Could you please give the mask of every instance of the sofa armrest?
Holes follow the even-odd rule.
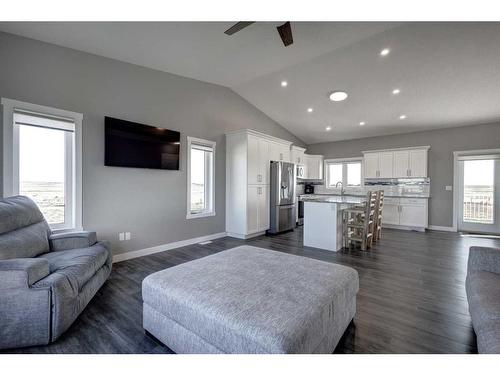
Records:
[[[19,259],[1,260],[0,263],[0,289],[21,288],[19,287],[27,288],[38,281],[49,275],[49,264],[47,259],[37,258],[17,258]]]
[[[96,232],[80,231],[82,232],[72,232],[56,234],[52,234],[49,238],[50,245],[51,251],[59,251],[72,249],[85,248],[90,247],[97,243],[97,239]]]
[[[496,273],[500,274],[500,249],[496,248],[488,247],[482,247],[474,246],[469,248],[468,270],[475,271],[484,271]]]

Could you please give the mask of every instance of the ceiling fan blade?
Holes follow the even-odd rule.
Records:
[[[224,33],[228,35],[232,35],[237,32],[247,27],[255,22],[256,21],[240,21],[242,22],[238,22],[225,31]]]
[[[291,26],[290,22],[285,22],[285,23],[277,27],[280,36],[285,47],[291,45],[293,42],[293,38],[292,33]]]

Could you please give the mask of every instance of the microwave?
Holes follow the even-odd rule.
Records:
[[[297,178],[302,179],[306,178],[305,171],[305,166],[303,165],[297,165],[296,170],[296,174]]]

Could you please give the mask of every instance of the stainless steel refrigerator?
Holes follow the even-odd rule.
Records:
[[[267,232],[273,234],[294,229],[296,221],[296,211],[295,199],[296,187],[296,169],[293,163],[277,161],[270,162],[270,228]]]

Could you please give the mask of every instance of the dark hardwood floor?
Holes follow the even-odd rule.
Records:
[[[142,323],[141,283],[144,277],[154,272],[246,243],[256,246],[350,266],[358,270],[360,278],[360,289],[357,300],[357,312],[353,323],[347,330],[337,348],[335,353],[473,353],[477,351],[474,333],[472,329],[464,287],[469,245],[500,246],[500,240],[480,238],[462,237],[455,233],[431,231],[424,233],[386,229],[383,233],[383,239],[367,252],[353,249],[335,253],[302,246],[302,231],[300,230],[271,237],[263,236],[246,241],[230,238],[223,238],[206,245],[193,245],[115,264],[110,278],[72,326],[57,342],[47,346],[25,348],[8,352],[15,353],[170,353],[169,349],[144,334]]]

